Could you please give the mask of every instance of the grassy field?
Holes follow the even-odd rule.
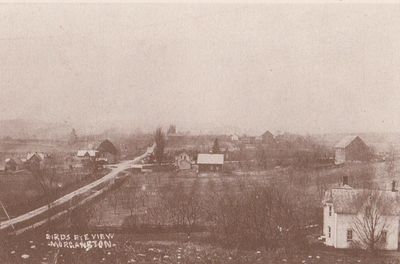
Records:
[[[330,264],[334,263],[341,264],[359,263],[374,264],[400,264],[400,252],[381,252],[377,254],[370,254],[362,251],[346,250],[336,250],[318,245],[314,245],[298,251],[287,252],[283,250],[273,251],[266,251],[262,249],[246,250],[224,248],[205,242],[201,235],[194,234],[189,242],[184,234],[114,234],[111,248],[103,249],[96,248],[88,251],[82,249],[54,248],[48,246],[43,231],[28,235],[23,240],[13,241],[2,245],[0,252],[2,263],[8,264],[27,263],[54,263],[57,258],[57,263],[74,264],[99,263],[115,264],[140,263],[176,263],[189,264],[193,263],[204,264],[232,263],[243,264],[265,263],[272,264],[279,263]],[[26,259],[21,257],[25,255]]]
[[[114,247],[107,249],[93,249],[87,252],[80,249],[56,249],[48,247],[45,242],[45,231],[39,230],[13,241],[9,239],[2,247],[2,260],[6,263],[51,263],[57,254],[58,263],[197,263],[317,263],[325,264],[330,263],[366,263],[370,264],[381,263],[400,263],[400,254],[396,252],[379,252],[379,255],[372,255],[363,251],[345,250],[337,250],[325,247],[316,241],[316,237],[321,233],[317,227],[310,235],[310,244],[304,248],[293,252],[285,252],[285,250],[266,251],[262,248],[247,250],[222,247],[211,239],[207,231],[193,233],[190,238],[185,234],[171,230],[161,233],[156,231],[148,232],[117,231],[113,240]],[[249,184],[259,183],[268,184],[291,184],[300,188],[313,197],[313,207],[321,209],[320,189],[338,186],[342,179],[342,175],[350,175],[350,183],[357,186],[363,184],[372,184],[381,188],[390,188],[390,183],[392,179],[387,172],[385,163],[376,163],[371,166],[367,164],[355,164],[343,167],[337,167],[315,171],[292,171],[288,169],[277,169],[259,172],[197,177],[193,172],[187,173],[163,172],[140,174],[134,174],[123,183],[121,187],[108,193],[104,197],[93,203],[90,207],[95,209],[90,218],[88,233],[98,232],[106,227],[117,228],[123,226],[132,214],[146,222],[146,216],[144,212],[155,204],[159,194],[159,188],[165,184],[182,182],[186,189],[190,187],[194,181],[198,180],[202,193],[206,193],[210,181],[214,182],[217,187],[227,182],[234,182],[240,179]],[[126,193],[133,192],[140,194],[133,211],[123,200]],[[21,258],[23,254],[29,255],[28,260]]]
[[[3,203],[11,217],[15,216],[44,205],[47,203],[46,198],[39,184],[30,172],[26,170],[15,172],[4,172],[0,173],[0,199]],[[96,176],[78,169],[70,170],[59,170],[55,179],[54,187],[54,199],[55,199],[91,182],[97,178],[105,174],[110,170],[99,171]],[[6,217],[2,209],[0,212],[0,219],[5,219]]]
[[[385,163],[376,163],[371,165],[367,164],[354,164],[343,167],[334,167],[325,169],[309,171],[298,171],[285,168],[274,169],[265,171],[235,174],[225,174],[217,176],[212,175],[204,176],[198,176],[193,171],[185,172],[157,172],[141,174],[135,174],[124,183],[118,191],[110,193],[95,205],[95,207],[101,207],[93,217],[92,224],[98,226],[119,226],[125,221],[123,220],[131,215],[131,210],[125,205],[124,200],[125,193],[130,191],[138,194],[143,194],[144,201],[138,198],[137,204],[133,213],[137,212],[139,220],[144,217],[143,212],[146,208],[151,208],[158,196],[160,187],[168,183],[176,184],[182,182],[187,189],[192,185],[194,181],[198,181],[202,193],[206,193],[210,180],[214,183],[217,189],[225,183],[241,181],[245,185],[260,183],[268,185],[272,184],[277,185],[286,185],[290,184],[310,195],[309,196],[312,207],[321,208],[321,201],[326,189],[341,185],[343,175],[350,175],[350,184],[356,187],[360,187],[365,185],[378,187],[382,189],[390,189],[392,180],[385,169]],[[398,176],[397,182],[400,182],[400,177]]]

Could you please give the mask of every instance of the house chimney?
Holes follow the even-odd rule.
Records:
[[[396,182],[394,179],[392,182],[392,192],[396,192],[397,191],[396,188]]]
[[[348,180],[348,176],[343,176],[343,186],[348,185],[349,185]]]

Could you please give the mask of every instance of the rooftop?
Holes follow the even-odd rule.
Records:
[[[26,160],[30,160],[33,156],[37,156],[38,157],[42,160],[45,158],[45,154],[44,153],[40,153],[36,152],[34,153],[28,153],[27,156]]]
[[[197,160],[197,164],[215,164],[222,165],[224,162],[224,155],[222,154],[198,154]]]
[[[347,136],[341,139],[335,146],[335,148],[345,148],[359,136],[356,135],[351,135]]]
[[[101,152],[110,153],[115,155],[118,154],[118,150],[115,146],[110,140],[106,139],[101,143],[97,149],[97,150]]]
[[[399,192],[395,191],[378,190],[358,189],[354,189],[347,185],[339,188],[334,188],[325,192],[323,203],[332,203],[335,213],[342,214],[357,214],[364,204],[373,197],[376,202],[381,208],[384,211],[385,215],[400,215],[400,196]]]
[[[78,150],[77,155],[77,157],[84,157],[85,155],[89,155],[91,157],[95,157],[97,152],[99,151],[96,150]]]

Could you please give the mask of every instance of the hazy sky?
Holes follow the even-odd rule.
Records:
[[[205,130],[225,126],[229,130],[235,127],[248,132],[258,133],[268,129],[306,133],[323,132],[400,131],[400,5],[299,4],[295,5],[265,4],[240,5],[236,4],[209,5],[205,4],[127,4],[11,5],[1,4],[0,9],[0,119],[28,118],[69,123],[78,126],[95,125],[106,126],[118,124],[122,125],[151,127],[174,123],[181,129]]]

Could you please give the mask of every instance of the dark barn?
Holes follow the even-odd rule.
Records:
[[[339,143],[335,145],[335,164],[342,164],[348,162],[367,162],[370,158],[370,149],[362,139],[358,136],[348,136],[343,138]]]

